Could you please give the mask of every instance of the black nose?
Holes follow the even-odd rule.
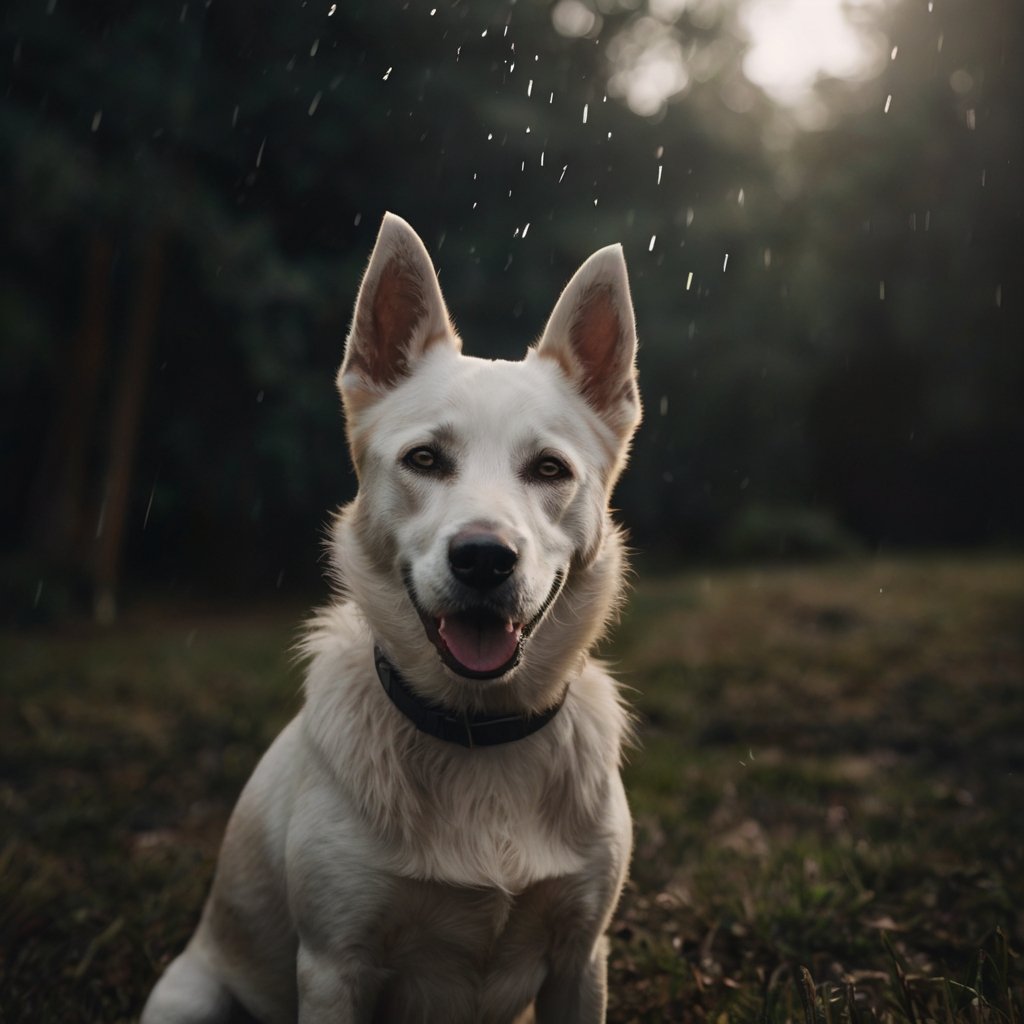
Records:
[[[513,544],[500,536],[489,532],[464,532],[455,536],[449,544],[448,559],[452,574],[463,584],[481,591],[493,589],[498,586],[512,574],[518,559],[518,552]]]

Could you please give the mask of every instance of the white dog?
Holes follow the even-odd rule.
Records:
[[[316,618],[305,646],[310,659],[304,708],[269,748],[242,794],[227,829],[213,886],[196,933],[156,986],[142,1015],[143,1024],[235,1020],[240,1012],[263,1022],[510,1022],[529,1012],[549,1024],[604,1020],[606,1001],[606,928],[623,884],[631,849],[631,821],[618,769],[627,719],[612,679],[587,655],[614,611],[621,590],[622,550],[607,504],[641,413],[633,363],[637,339],[622,248],[603,248],[583,264],[560,296],[540,341],[520,363],[463,357],[429,257],[420,239],[401,218],[386,215],[362,284],[338,379],[360,494],[335,520],[333,562],[345,597]]]

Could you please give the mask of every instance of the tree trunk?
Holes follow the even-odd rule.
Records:
[[[132,476],[153,340],[156,328],[164,266],[164,235],[156,230],[148,238],[136,287],[126,343],[122,358],[108,440],[108,462],[97,527],[97,543],[94,582],[94,611],[98,621],[108,624],[116,618],[117,597]]]
[[[103,234],[92,235],[85,265],[81,323],[73,338],[68,359],[58,366],[59,397],[30,494],[28,533],[31,547],[42,555],[46,562],[59,569],[85,572],[87,545],[93,526],[87,519],[90,504],[87,498],[88,471],[102,371],[107,351],[113,245]]]

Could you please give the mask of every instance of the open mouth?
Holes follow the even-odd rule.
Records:
[[[456,674],[471,679],[494,679],[504,675],[518,664],[526,641],[560,591],[564,581],[564,574],[559,572],[551,590],[536,615],[528,623],[518,623],[485,606],[458,610],[436,617],[424,611],[415,598],[408,573],[405,580],[407,592],[423,624],[427,637],[437,650],[443,663]]]

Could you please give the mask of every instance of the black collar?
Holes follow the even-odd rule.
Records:
[[[395,706],[421,731],[439,739],[469,748],[498,745],[525,738],[543,727],[556,715],[564,702],[567,686],[555,705],[539,714],[483,715],[460,714],[437,704],[423,700],[414,693],[400,674],[388,661],[380,649],[375,646],[374,653],[376,671],[385,691]]]

